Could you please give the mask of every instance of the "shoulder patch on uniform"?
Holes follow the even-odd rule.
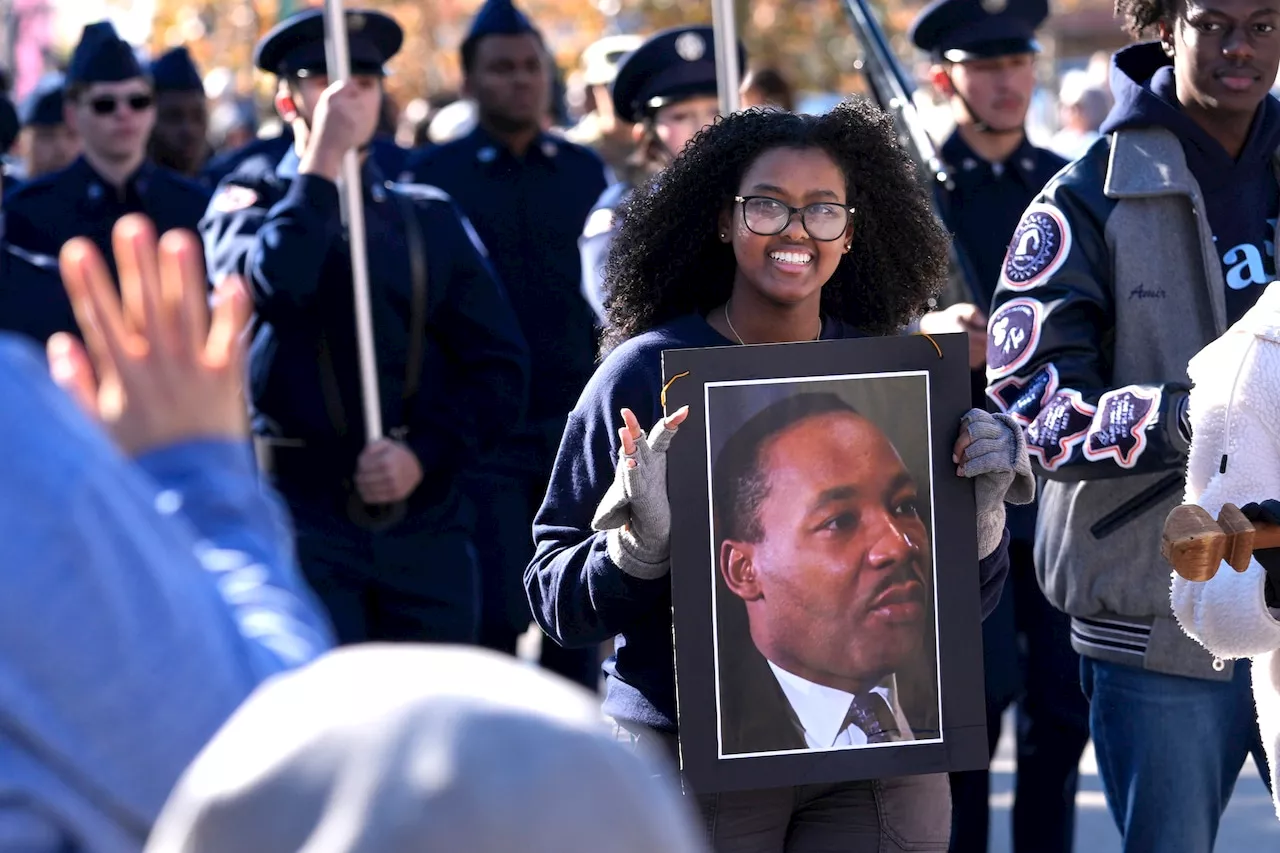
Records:
[[[1017,291],[1025,290],[1038,286],[1052,276],[1066,260],[1071,250],[1072,238],[1069,224],[1064,214],[1056,206],[1046,203],[1033,203],[1024,213],[1009,245],[1002,270],[1001,281],[1008,288]]]
[[[586,239],[590,239],[608,232],[612,230],[614,221],[614,211],[610,208],[599,208],[590,214],[585,224],[582,236]]]
[[[236,184],[228,184],[217,191],[211,202],[211,209],[216,212],[223,213],[230,213],[246,209],[254,205],[259,197],[255,190]]]
[[[1085,457],[1091,461],[1100,461],[1111,456],[1120,468],[1133,468],[1148,445],[1146,431],[1158,415],[1161,392],[1158,388],[1142,388],[1130,386],[1106,392],[1099,400],[1096,414],[1093,419],[1083,451]]]
[[[1013,372],[1025,364],[1034,354],[1040,338],[1043,307],[1038,301],[1028,298],[1018,298],[1005,303],[991,317],[987,342],[987,364],[989,377],[1000,377]]]
[[[393,190],[414,200],[429,201],[435,201],[451,203],[453,201],[450,195],[442,189],[433,185],[420,183],[404,182],[397,182],[390,185]]]

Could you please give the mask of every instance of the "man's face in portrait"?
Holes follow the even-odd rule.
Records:
[[[922,646],[930,611],[926,572],[927,537],[916,485],[891,441],[872,422],[853,412],[834,411],[802,418],[765,439],[758,449],[750,488],[737,490],[739,498],[729,512],[740,515],[719,550],[721,572],[730,589],[745,602],[753,640],[762,654],[776,665],[811,682],[854,693],[865,692],[904,665]]]

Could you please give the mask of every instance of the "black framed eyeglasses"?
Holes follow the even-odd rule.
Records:
[[[121,104],[127,104],[132,111],[141,112],[150,108],[154,102],[154,96],[148,93],[136,93],[131,95],[119,97],[111,96],[101,96],[93,98],[89,101],[89,106],[95,114],[102,116],[113,114]]]
[[[744,223],[751,232],[761,236],[772,236],[782,233],[788,226],[795,215],[799,214],[804,227],[809,236],[818,241],[828,242],[840,239],[845,232],[856,208],[827,202],[816,203],[800,208],[790,206],[774,198],[759,196],[736,196],[734,201],[742,206]]]

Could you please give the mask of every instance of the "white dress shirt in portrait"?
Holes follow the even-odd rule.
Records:
[[[803,732],[808,748],[815,749],[867,746],[869,735],[855,725],[842,726],[847,717],[855,695],[808,681],[769,662],[769,666],[782,689]],[[896,695],[896,679],[892,675],[887,681],[871,690],[885,699],[896,721],[900,734],[899,740],[913,740],[913,735]]]

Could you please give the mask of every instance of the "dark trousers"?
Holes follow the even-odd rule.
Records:
[[[533,558],[533,519],[545,496],[546,477],[511,473],[484,472],[465,477],[462,487],[474,507],[477,521],[475,543],[481,577],[481,608],[479,645],[514,655],[518,639],[529,627],[532,617],[523,580],[524,571]],[[541,646],[540,664],[544,668],[597,692],[600,676],[600,659],[597,649],[565,649],[544,636]]]
[[[376,533],[359,527],[329,505],[291,500],[299,564],[307,581],[326,607],[340,644],[401,641],[475,644],[479,631],[479,574],[471,539],[462,531],[439,532],[414,526],[412,516],[389,530]]]
[[[1070,618],[1050,606],[1036,583],[1030,543],[1016,540],[1010,546],[1011,571],[999,605],[984,625],[984,662],[986,666],[987,718],[990,751],[994,755],[1005,710],[1016,701],[1016,770],[1012,824],[1013,853],[1072,853],[1079,760],[1089,739],[1089,706],[1081,687],[1079,658],[1070,645]],[[988,849],[990,779],[987,770],[951,774],[952,812],[951,853],[984,853]]]

